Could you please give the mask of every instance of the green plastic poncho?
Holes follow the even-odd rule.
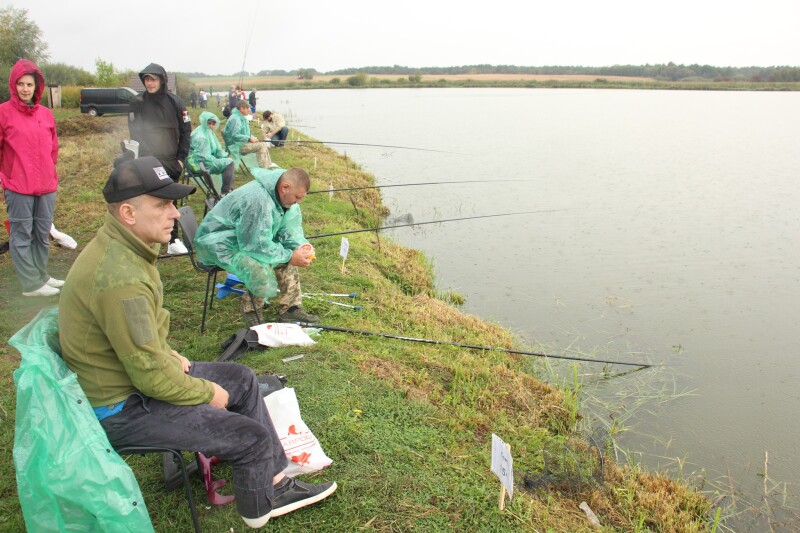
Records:
[[[223,150],[215,133],[208,125],[208,120],[213,120],[220,124],[218,117],[213,113],[207,111],[200,114],[200,125],[191,134],[191,141],[189,154],[186,160],[194,172],[200,172],[200,166],[201,162],[210,174],[220,174],[227,166],[233,162],[233,158],[228,157],[228,153]]]
[[[20,367],[14,373],[14,380],[17,387],[15,436],[13,453],[18,492],[27,530],[39,532],[54,531],[85,532],[152,532],[153,528],[136,479],[127,464],[112,448],[74,374],[61,359],[58,335],[58,309],[44,309],[8,341],[22,355]]]
[[[277,283],[273,270],[277,266],[288,263],[294,250],[307,243],[303,233],[301,208],[297,203],[286,210],[279,204],[275,189],[278,180],[285,170],[281,169],[271,170],[251,168],[255,180],[235,190],[226,196],[205,216],[197,230],[194,241],[198,260],[205,265],[216,265],[236,275],[254,295],[264,298],[270,298],[278,294]]]
[[[244,143],[249,142],[251,136],[252,136],[249,123],[245,116],[241,114],[237,108],[233,110],[222,132],[222,135],[231,156],[238,166],[241,160],[240,146]]]

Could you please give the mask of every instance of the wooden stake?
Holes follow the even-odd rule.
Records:
[[[502,512],[505,508],[505,500],[507,492],[506,487],[501,483],[501,489],[499,497],[499,508]],[[506,447],[510,457],[511,455],[511,449],[510,444],[506,443]]]

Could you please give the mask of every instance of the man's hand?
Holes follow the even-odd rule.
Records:
[[[191,363],[188,359],[181,355],[176,351],[175,350],[171,350],[171,354],[176,357],[181,361],[184,373],[188,373],[191,367]]]
[[[309,248],[304,246],[299,248],[294,251],[290,260],[289,264],[293,266],[304,267],[308,267],[313,260],[314,254],[314,249],[309,244]]]
[[[227,405],[228,405],[229,395],[227,391],[217,384],[212,382],[214,389],[214,395],[209,404],[213,407],[220,409],[226,409]]]
[[[182,170],[185,169],[185,166],[183,161],[179,160],[178,161],[178,162]]]
[[[255,136],[251,136],[249,140],[250,143],[255,143],[259,142],[257,138]]]

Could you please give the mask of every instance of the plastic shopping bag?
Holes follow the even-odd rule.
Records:
[[[307,346],[316,344],[303,330],[298,324],[282,323],[264,323],[250,328],[258,333],[258,343],[269,347],[296,346]]]
[[[301,418],[298,402],[293,388],[283,388],[265,397],[264,401],[275,428],[279,436],[289,463],[284,472],[291,477],[317,471],[332,464],[332,460],[326,455],[317,439]]]

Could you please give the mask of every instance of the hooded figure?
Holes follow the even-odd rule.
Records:
[[[12,68],[9,79],[10,99],[0,105],[0,174],[10,225],[9,246],[13,264],[21,283],[23,294],[27,296],[51,296],[57,294],[63,282],[50,277],[47,273],[47,264],[49,252],[49,235],[52,224],[58,184],[56,169],[58,150],[58,142],[54,118],[50,110],[39,104],[45,85],[43,76],[35,64],[22,58]]]
[[[167,73],[163,67],[152,62],[140,72],[139,76],[146,88],[145,92],[136,96],[131,100],[128,125],[131,139],[139,143],[138,157],[153,156],[159,160],[169,176],[175,181],[179,181],[190,147],[191,119],[181,98],[167,91]],[[167,253],[189,253],[178,237],[178,225],[176,220],[173,229]]]
[[[191,144],[187,163],[195,173],[199,173],[201,163],[210,174],[222,174],[223,179],[221,194],[227,194],[232,188],[234,173],[234,162],[222,148],[218,140],[214,130],[220,121],[214,113],[206,111],[200,114],[200,125],[191,133]]]
[[[139,143],[139,157],[151,155],[157,158],[174,180],[179,179],[183,164],[189,152],[191,129],[191,120],[181,98],[167,91],[167,73],[163,67],[153,62],[140,72],[139,76],[144,84],[147,76],[159,79],[161,84],[155,92],[146,91],[131,100],[128,125],[131,138]]]
[[[296,203],[287,209],[283,208],[276,193],[276,184],[285,171],[281,169],[271,170],[252,168],[255,180],[239,188],[221,200],[203,219],[196,233],[194,241],[198,261],[206,265],[216,265],[240,278],[253,294],[262,298],[270,298],[276,295],[278,290],[274,269],[289,262],[295,249],[308,243],[304,236],[300,206]]]

